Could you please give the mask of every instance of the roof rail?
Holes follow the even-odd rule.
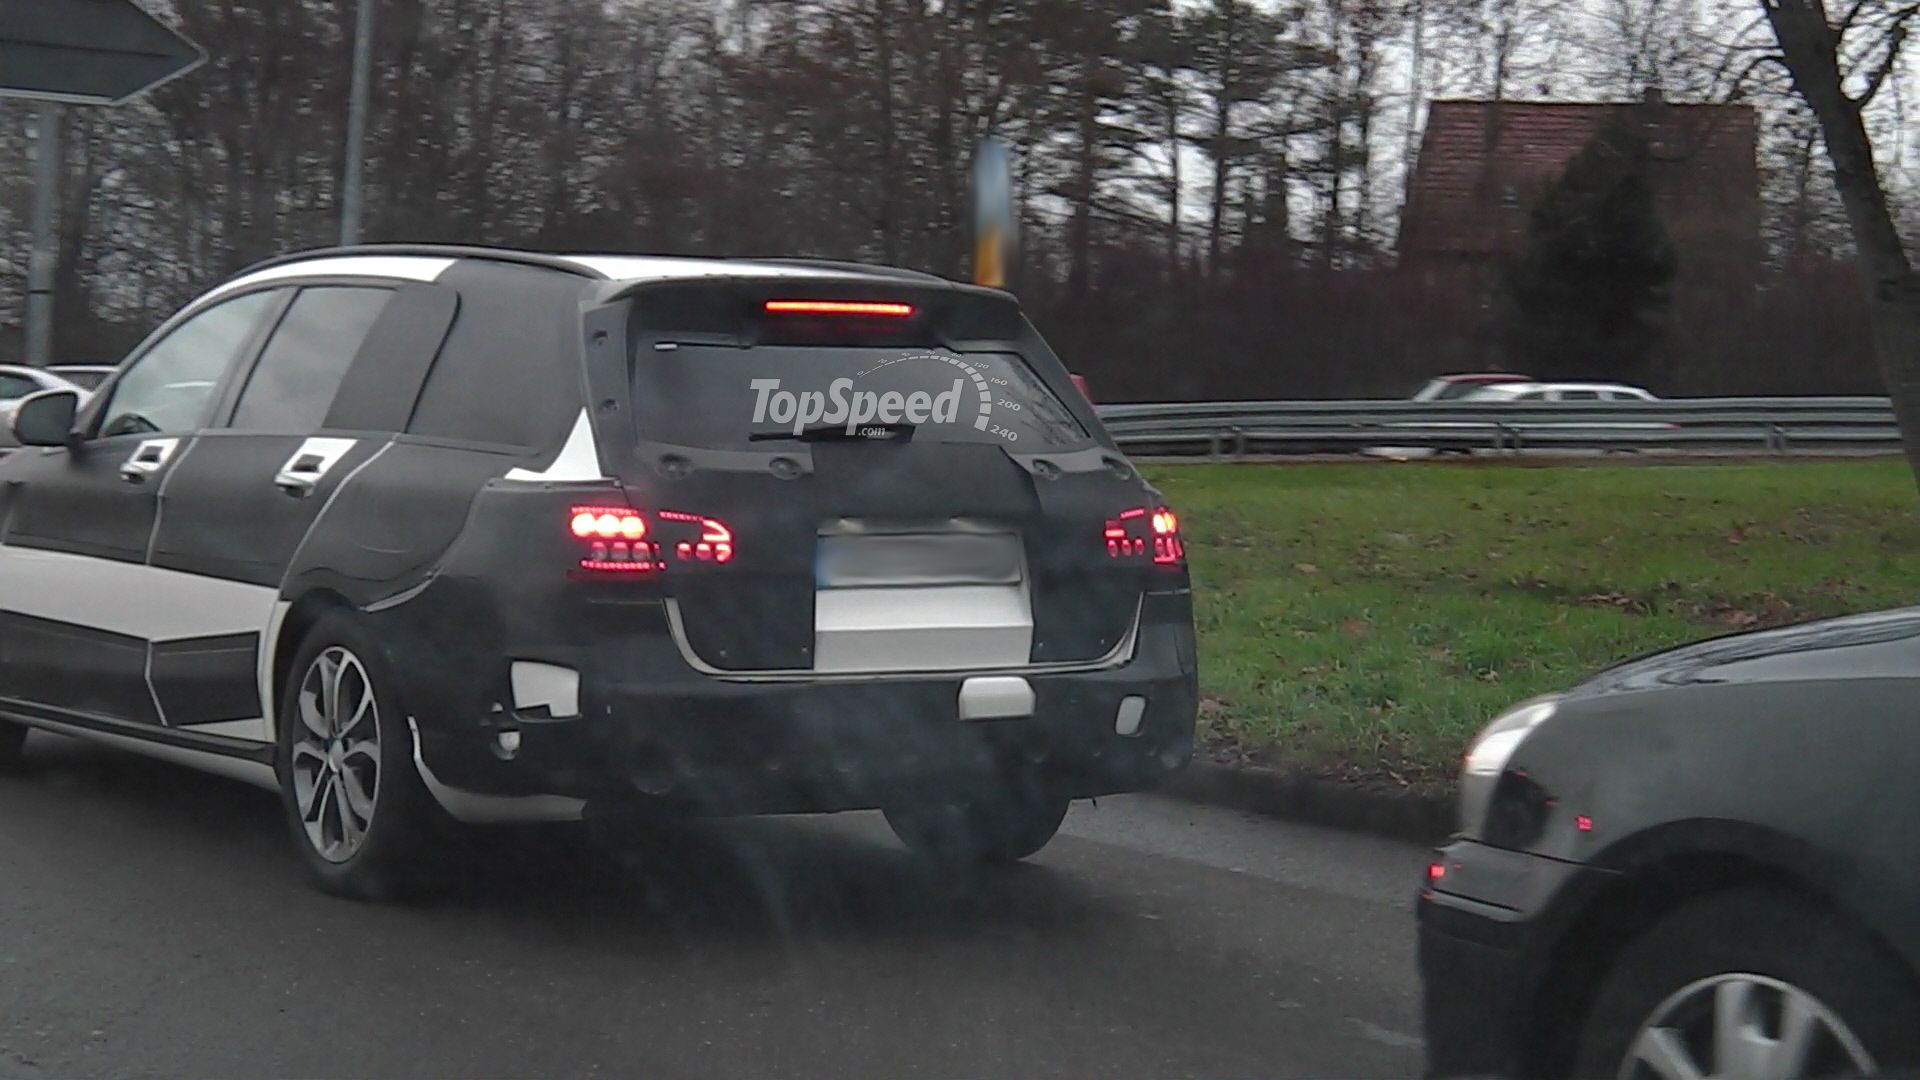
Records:
[[[576,261],[562,256],[487,246],[409,243],[374,243],[369,244],[323,247],[287,253],[258,262],[237,273],[235,277],[276,266],[315,259],[351,256],[412,256],[488,260],[551,269],[603,281],[605,276]]]
[[[804,266],[822,269],[847,271],[908,280],[950,282],[938,275],[910,269],[848,260],[836,260],[806,257],[782,257],[757,256],[740,258],[734,261],[794,266]]]

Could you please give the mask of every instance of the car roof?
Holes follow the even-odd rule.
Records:
[[[365,276],[433,282],[454,265],[468,260],[540,267],[618,283],[725,277],[902,280],[946,282],[937,276],[903,268],[819,259],[756,257],[734,258],[628,254],[557,254],[498,248],[446,245],[378,244],[292,253],[257,264],[227,280],[211,293],[221,293],[274,280],[322,275]]]

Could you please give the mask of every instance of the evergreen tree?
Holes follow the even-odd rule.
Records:
[[[1651,354],[1662,333],[1670,286],[1677,269],[1676,255],[1656,205],[1648,173],[1649,153],[1645,140],[1621,122],[1605,126],[1567,165],[1562,175],[1538,197],[1530,211],[1525,248],[1507,267],[1508,296],[1511,301],[1510,361],[1541,376],[1645,379]]]

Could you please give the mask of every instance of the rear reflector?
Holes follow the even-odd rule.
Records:
[[[794,314],[899,317],[911,317],[915,311],[913,305],[896,302],[804,300],[767,300],[764,305],[765,312],[772,314]]]

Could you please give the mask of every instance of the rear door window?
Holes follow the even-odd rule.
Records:
[[[764,345],[750,348],[683,344],[641,350],[634,362],[636,423],[641,440],[714,449],[742,449],[838,438],[910,437],[915,441],[998,443],[1013,452],[1077,447],[1089,438],[1069,411],[1019,355],[1002,352],[953,352],[942,349]]]
[[[1602,399],[1599,392],[1595,390],[1566,390],[1560,392],[1560,401],[1598,401]]]
[[[235,430],[273,434],[307,434],[319,429],[350,364],[393,293],[385,288],[328,286],[302,289],[273,332],[240,397],[229,426]]]

